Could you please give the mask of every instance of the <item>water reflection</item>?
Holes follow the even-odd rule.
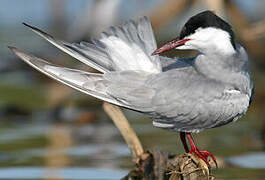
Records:
[[[236,166],[246,168],[256,168],[265,169],[265,152],[254,152],[246,154],[240,156],[232,157],[228,158],[228,163],[229,163]]]
[[[99,169],[101,168],[94,169],[96,168],[88,168],[78,167],[59,169],[50,169],[41,167],[37,167],[35,166],[33,167],[5,168],[1,168],[0,171],[0,179],[43,179],[45,176],[45,179],[55,179],[74,180],[72,179],[79,180],[100,180],[105,179],[112,180],[116,180],[126,175],[127,171],[123,170]]]
[[[73,145],[73,139],[72,135],[71,128],[66,126],[62,126],[59,124],[55,124],[47,131],[47,136],[49,143],[47,147],[47,153],[45,156],[45,165],[50,172],[46,172],[45,175],[46,179],[51,179],[49,178],[56,179],[63,179],[62,175],[64,175],[57,171],[62,170],[67,166],[70,165],[71,161],[70,157],[66,155],[62,150],[60,154],[56,151],[61,150],[67,149]]]

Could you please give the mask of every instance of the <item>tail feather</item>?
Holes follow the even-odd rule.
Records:
[[[107,88],[109,84],[108,84],[106,80],[104,80],[103,74],[94,73],[90,73],[79,70],[67,68],[62,67],[54,65],[40,58],[38,58],[30,54],[13,47],[9,47],[11,51],[32,67],[54,79],[64,84],[84,93],[92,96],[107,102],[121,106],[126,107],[126,105],[122,104],[119,102],[114,98],[106,93]]]

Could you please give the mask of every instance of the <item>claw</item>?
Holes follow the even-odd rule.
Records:
[[[208,160],[208,157],[210,157],[214,162],[217,169],[218,167],[216,159],[213,154],[207,151],[200,151],[196,146],[192,137],[190,133],[186,133],[182,132],[183,133],[180,133],[181,140],[184,146],[186,152],[190,153],[190,154],[194,153],[196,155],[206,163],[209,168],[211,168],[210,164]],[[191,149],[192,150],[188,151],[188,147],[186,141],[186,137],[187,137],[190,144]]]
[[[216,168],[218,168],[217,162],[216,159],[213,154],[207,151],[201,151],[196,148],[195,148],[190,151],[189,152],[190,154],[194,153],[196,155],[206,163],[208,167],[211,167],[209,161],[208,162],[208,157],[211,157],[215,164]]]
[[[214,162],[215,163],[215,167],[218,168],[218,165],[216,159],[213,154],[207,151],[200,151],[200,154],[201,152],[204,156],[211,157],[211,158]]]

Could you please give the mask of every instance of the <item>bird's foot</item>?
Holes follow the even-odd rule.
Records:
[[[181,132],[180,135],[181,140],[184,146],[184,148],[186,152],[186,153],[190,153],[190,154],[194,153],[196,155],[206,163],[209,168],[211,167],[209,161],[208,162],[208,157],[210,157],[214,162],[217,169],[218,167],[216,159],[213,154],[207,151],[200,151],[195,144],[192,136],[191,133],[189,133]],[[190,145],[191,150],[189,150],[186,140],[186,136],[187,137]]]
[[[206,163],[208,167],[210,167],[209,160],[208,162],[208,157],[210,157],[214,162],[217,169],[218,167],[216,159],[213,154],[207,151],[200,151],[198,148],[194,147],[196,148],[192,148],[189,152],[190,154],[194,153],[196,155]]]

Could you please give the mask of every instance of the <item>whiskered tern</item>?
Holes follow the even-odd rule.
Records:
[[[204,11],[190,18],[183,27],[179,36],[158,49],[151,25],[146,17],[141,18],[138,22],[130,21],[120,26],[111,27],[108,33],[102,33],[101,38],[90,43],[86,42],[76,43],[70,43],[57,39],[35,27],[25,24],[29,28],[60,49],[85,64],[96,69],[102,73],[92,73],[58,66],[13,47],[9,47],[14,53],[31,66],[54,79],[77,90],[113,104],[143,113],[152,118],[154,126],[178,132],[186,152],[194,153],[209,165],[209,156],[216,162],[215,158],[210,152],[198,150],[190,133],[197,133],[206,129],[222,126],[236,120],[246,113],[253,96],[253,85],[248,68],[248,59],[247,54],[243,47],[235,43],[234,34],[230,25],[211,11]],[[191,58],[170,58],[159,55],[171,49],[184,49],[197,50],[198,54]],[[187,144],[186,137],[190,145],[190,150]]]

